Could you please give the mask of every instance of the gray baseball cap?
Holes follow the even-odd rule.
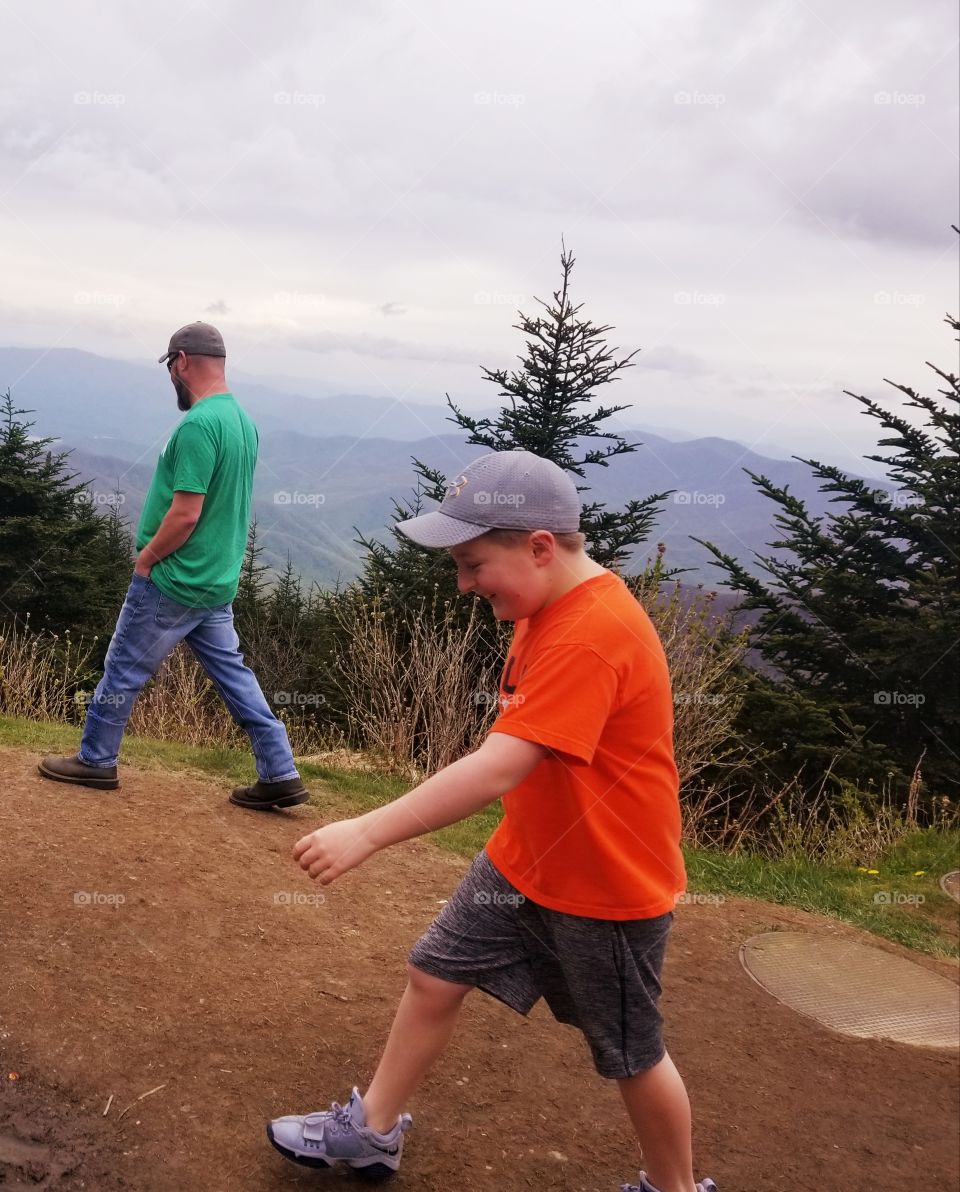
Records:
[[[489,453],[472,462],[449,484],[439,509],[398,523],[396,528],[418,545],[435,548],[450,547],[478,537],[491,529],[547,530],[557,533],[576,532],[579,528],[581,504],[575,483],[571,475],[551,461],[524,450],[509,450]]]
[[[188,355],[202,355],[220,357],[226,356],[222,335],[217,328],[208,323],[198,321],[179,328],[171,337],[167,352],[159,358],[158,363],[165,363],[172,357],[182,351]]]

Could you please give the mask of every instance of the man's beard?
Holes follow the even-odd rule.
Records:
[[[173,376],[173,382],[177,398],[177,402],[178,408],[182,411],[189,411],[191,407],[190,396],[189,392],[180,378]]]

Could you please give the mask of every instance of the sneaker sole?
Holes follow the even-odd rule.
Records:
[[[84,778],[65,775],[46,769],[41,762],[38,766],[38,771],[45,777],[51,780],[66,783],[85,786],[93,789],[108,790],[117,789],[120,784],[118,778]]]
[[[268,1138],[272,1146],[286,1159],[298,1165],[314,1169],[328,1169],[339,1163],[345,1164],[362,1177],[371,1181],[382,1181],[394,1175],[397,1170],[384,1163],[375,1162],[360,1166],[347,1159],[338,1159],[330,1161],[322,1158],[302,1155],[281,1144],[275,1139],[272,1129],[272,1125],[268,1124],[266,1128]]]
[[[255,799],[249,800],[236,797],[232,794],[228,797],[230,802],[235,805],[246,809],[265,810],[283,809],[305,803],[309,798],[309,792],[304,790],[283,796],[271,801]]]

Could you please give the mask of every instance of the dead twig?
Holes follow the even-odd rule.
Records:
[[[160,1085],[142,1094],[131,1103],[127,1108],[122,1111],[118,1117],[118,1121],[135,1105],[140,1101],[167,1087],[166,1083]]]

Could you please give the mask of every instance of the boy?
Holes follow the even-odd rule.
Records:
[[[372,1176],[397,1170],[410,1117],[402,1109],[452,1035],[463,998],[478,987],[525,1015],[542,995],[557,1019],[582,1030],[601,1076],[616,1080],[648,1166],[628,1192],[716,1192],[712,1180],[693,1183],[689,1102],[681,1078],[663,1047],[658,1002],[662,960],[677,895],[684,890],[677,774],[672,751],[672,699],[666,661],[654,627],[621,579],[591,560],[583,550],[578,492],[571,477],[551,462],[525,451],[503,451],[479,457],[449,488],[438,510],[400,523],[398,528],[420,546],[448,548],[457,565],[459,590],[487,598],[497,619],[517,623],[501,682],[500,715],[480,748],[442,770],[403,797],[366,815],[322,827],[296,843],[294,857],[309,876],[326,886],[382,848],[461,820],[502,796],[505,817],[447,905],[410,953],[407,985],[377,1071],[367,1092],[325,1112],[278,1118],[267,1127],[270,1141],[286,1158],[311,1167],[343,1162]]]

